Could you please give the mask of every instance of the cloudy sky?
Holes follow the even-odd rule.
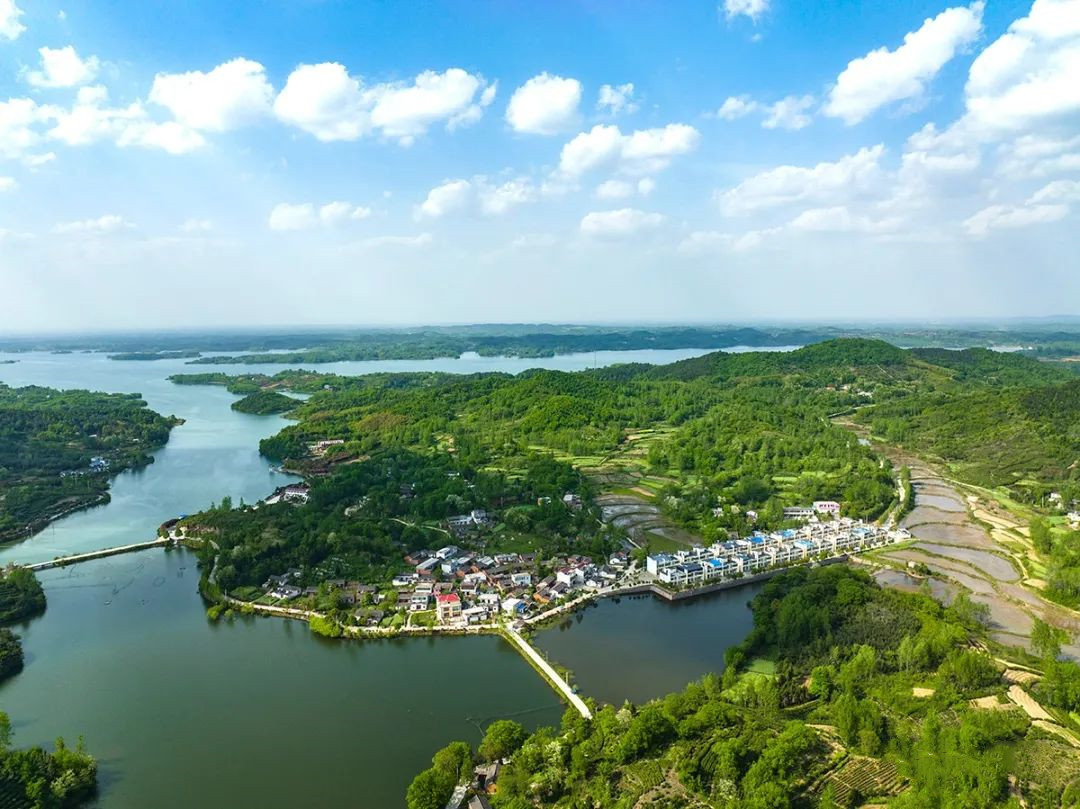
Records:
[[[933,2],[743,0],[666,2],[591,0],[362,3],[342,0],[0,0],[0,331],[173,326],[548,321],[719,321],[797,318],[957,317],[1080,314],[1080,0]]]

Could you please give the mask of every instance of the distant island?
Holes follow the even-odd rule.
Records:
[[[243,413],[259,415],[277,414],[287,412],[299,405],[301,401],[273,390],[259,391],[251,393],[230,405],[233,410]]]

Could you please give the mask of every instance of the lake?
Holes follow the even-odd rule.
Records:
[[[529,727],[558,723],[564,708],[548,685],[499,637],[413,638],[392,641],[338,642],[315,638],[304,625],[264,617],[209,624],[199,595],[193,555],[156,549],[40,574],[50,602],[46,614],[16,629],[24,638],[26,669],[0,687],[0,707],[11,715],[20,747],[83,735],[101,765],[101,808],[187,807],[402,806],[405,787],[436,749],[457,738],[477,743],[487,721],[514,716]],[[150,466],[114,477],[110,504],[69,515],[29,540],[0,549],[0,563],[41,561],[60,555],[150,539],[163,520],[202,509],[225,495],[253,502],[293,478],[275,472],[258,453],[258,442],[289,423],[278,416],[251,416],[229,409],[236,397],[219,387],[173,385],[166,376],[196,370],[275,373],[279,366],[190,366],[179,360],[121,363],[99,354],[0,353],[0,381],[15,386],[29,385],[140,393],[155,411],[184,418]],[[570,631],[549,630],[543,646],[555,660],[571,666],[584,695],[618,703],[668,693],[722,664],[723,649],[749,627],[749,613],[742,606],[752,591],[746,589],[672,607],[649,599],[605,603],[572,620]],[[316,367],[341,373],[429,370],[465,373],[496,370],[516,373],[531,367],[575,370],[615,362],[668,362],[707,353],[703,350],[594,352],[535,360],[469,357],[435,360],[329,364]]]
[[[539,631],[532,640],[548,659],[569,668],[581,693],[617,706],[628,700],[637,704],[678,690],[709,672],[723,672],[725,650],[743,641],[752,627],[752,614],[746,605],[763,586],[762,582],[683,601],[668,602],[649,595],[599,600],[572,614],[558,624]]]

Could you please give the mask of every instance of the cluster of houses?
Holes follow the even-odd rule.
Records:
[[[415,569],[394,577],[392,584],[398,591],[398,606],[411,612],[431,610],[434,603],[438,622],[446,624],[462,623],[467,625],[485,623],[499,613],[521,617],[537,604],[543,605],[585,590],[599,589],[616,581],[627,567],[628,557],[623,551],[615,554],[604,564],[596,564],[590,557],[575,555],[555,560],[555,572],[541,580],[537,575],[537,559],[535,554],[500,553],[482,555],[451,545],[435,550],[419,550],[409,553],[404,560]]]
[[[88,473],[93,474],[107,472],[110,466],[109,460],[100,456],[93,456],[90,460],[87,469],[83,470],[65,470],[60,472],[60,478],[74,477],[78,477]]]
[[[448,518],[447,523],[448,527],[456,536],[460,537],[464,536],[473,529],[481,528],[490,525],[493,521],[491,516],[484,509],[475,509],[467,514],[458,515]]]
[[[272,505],[280,502],[284,502],[299,505],[305,504],[309,500],[310,486],[306,483],[295,483],[277,488],[264,502],[268,505]]]
[[[650,555],[646,561],[646,570],[662,582],[678,586],[684,586],[737,577],[779,566],[792,565],[812,558],[833,556],[865,550],[910,538],[910,534],[901,528],[892,530],[844,517],[835,521],[812,523],[796,529],[788,529],[768,534],[756,532],[748,537],[718,542],[710,546]]]

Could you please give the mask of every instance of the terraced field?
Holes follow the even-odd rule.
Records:
[[[821,785],[822,790],[828,785],[833,786],[835,803],[839,806],[861,805],[869,799],[896,796],[908,786],[906,779],[898,773],[896,765],[890,761],[852,755],[839,769],[828,776]]]

